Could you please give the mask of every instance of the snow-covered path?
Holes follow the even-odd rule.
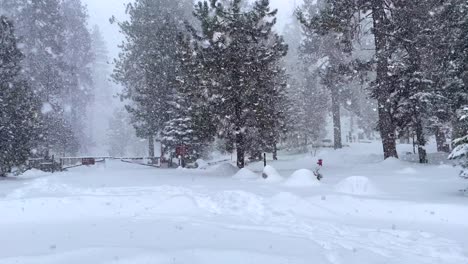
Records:
[[[353,155],[356,160],[345,160],[349,156],[344,153],[321,153],[327,163],[324,172],[326,177],[321,186],[302,188],[285,186],[283,182],[267,183],[259,179],[243,181],[232,179],[233,171],[226,165],[206,171],[174,170],[160,170],[112,161],[108,161],[105,166],[75,169],[68,172],[15,182],[0,182],[0,206],[2,213],[0,219],[0,263],[132,263],[347,263],[468,263],[468,198],[457,194],[460,182],[455,178],[456,170],[446,165],[434,166],[422,166],[396,161],[381,161],[373,155]],[[312,168],[315,158],[290,156],[273,164],[285,178],[295,169]],[[253,164],[250,169],[259,170],[261,164]],[[356,166],[357,159],[362,162],[362,166]]]

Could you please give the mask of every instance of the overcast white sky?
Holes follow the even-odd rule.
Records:
[[[117,45],[121,42],[122,38],[116,25],[111,25],[109,22],[109,18],[114,15],[118,20],[125,20],[125,3],[129,3],[129,0],[82,0],[88,7],[90,18],[90,27],[97,23],[103,32],[110,50],[111,55],[115,57],[119,52]],[[295,2],[299,3],[302,0],[271,0],[272,6],[279,9],[279,20],[280,28],[289,20],[293,11]]]

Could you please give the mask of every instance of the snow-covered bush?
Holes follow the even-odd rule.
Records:
[[[459,176],[465,179],[468,179],[468,130],[465,129],[464,132],[465,135],[461,137],[454,140],[453,143],[455,147],[452,152],[449,156],[449,159],[456,160],[462,169]],[[466,106],[460,110],[460,121],[464,126],[462,127],[468,127],[468,106]]]
[[[454,160],[456,160],[461,167],[462,167],[462,171],[460,172],[460,176],[463,178],[468,179],[468,135],[465,136],[457,139],[455,139],[453,143],[454,143],[455,147],[449,157],[449,159]]]
[[[274,167],[268,165],[268,166],[265,167],[263,171],[262,176],[266,181],[271,182],[279,182],[283,180],[283,178],[282,177]]]

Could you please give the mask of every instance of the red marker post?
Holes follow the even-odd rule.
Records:
[[[323,177],[323,175],[319,172],[323,165],[323,160],[321,159],[319,159],[317,163],[318,167],[315,169],[314,174],[314,175],[318,178],[316,179],[320,181]]]
[[[318,164],[321,168],[323,165],[323,160],[321,159],[319,159],[317,163],[317,166]]]

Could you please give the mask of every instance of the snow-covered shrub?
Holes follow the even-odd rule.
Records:
[[[302,169],[296,171],[288,178],[284,184],[285,186],[292,187],[305,187],[320,186],[321,184],[319,180],[317,180],[317,178],[312,171],[306,169]]]
[[[465,135],[461,137],[454,140],[453,143],[455,147],[452,152],[449,156],[449,159],[456,160],[458,164],[462,167],[462,169],[459,176],[465,179],[468,179],[468,130],[465,128],[464,133]],[[459,113],[460,117],[460,122],[465,126],[463,127],[468,127],[468,106],[465,106]]]
[[[460,176],[463,178],[468,179],[468,135],[465,136],[457,139],[455,139],[453,143],[454,143],[455,147],[452,152],[449,156],[449,159],[454,160],[456,160],[461,167],[462,167],[462,171],[460,172]]]
[[[265,167],[263,171],[262,176],[266,181],[271,182],[279,182],[283,180],[283,178],[282,177],[274,167],[268,165],[268,166]]]
[[[246,168],[244,168],[240,170],[233,176],[234,179],[245,180],[256,179],[260,178],[259,175],[256,174],[252,171]]]

